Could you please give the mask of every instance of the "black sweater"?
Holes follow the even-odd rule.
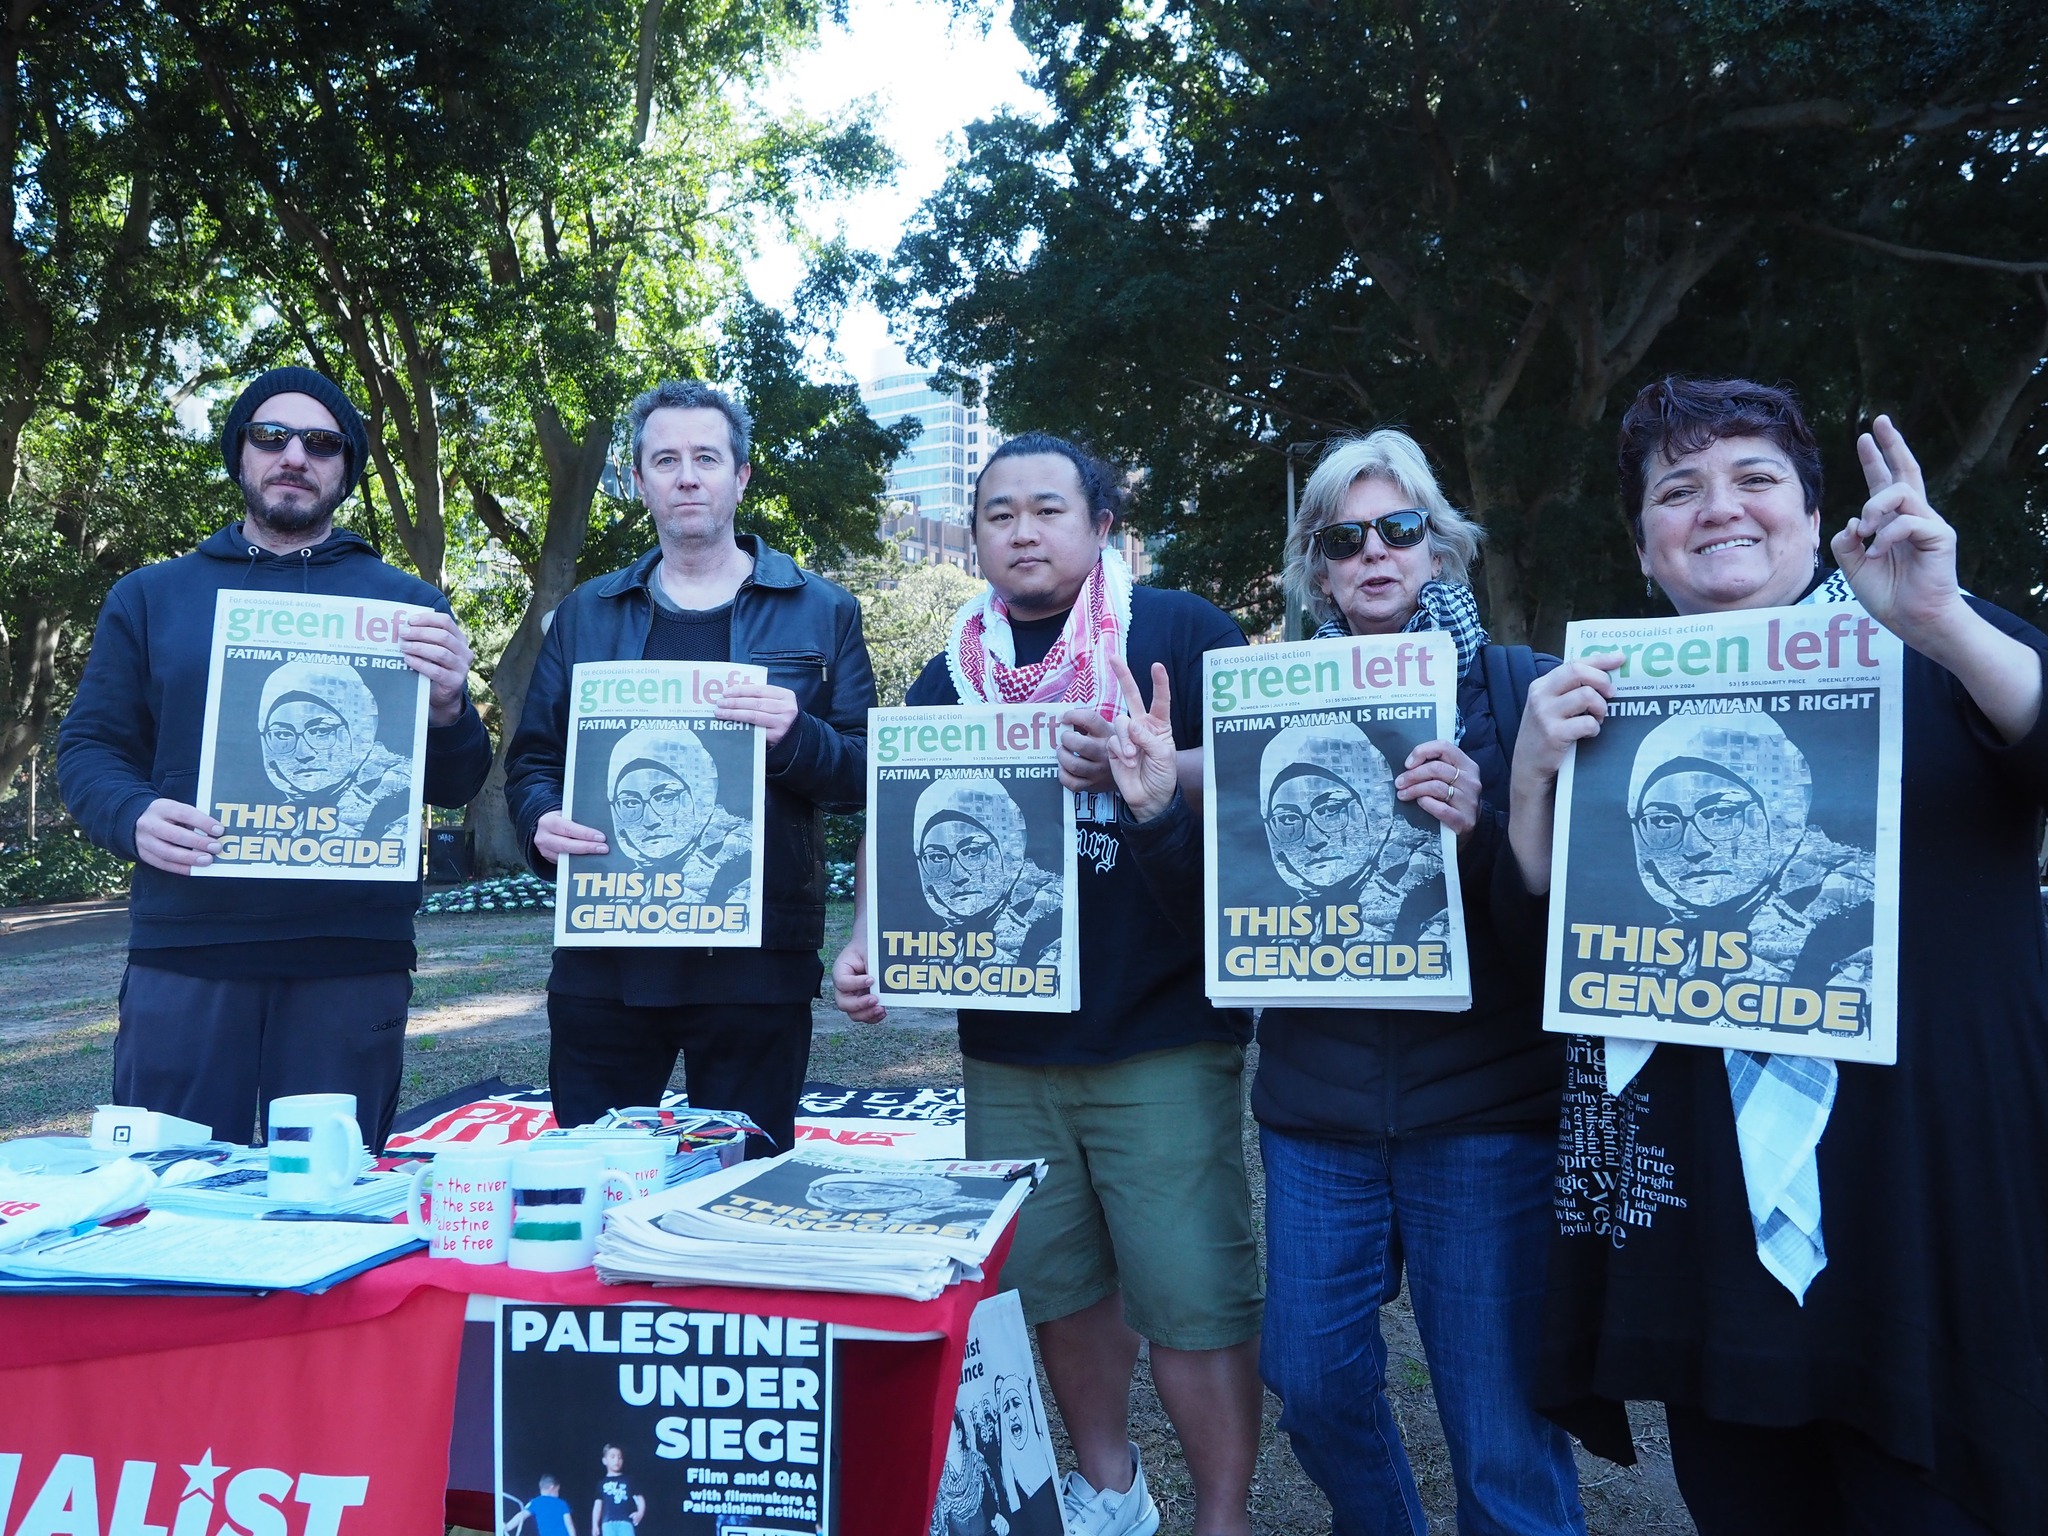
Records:
[[[315,547],[280,557],[247,542],[236,523],[211,535],[195,552],[130,573],[117,583],[102,608],[84,676],[59,733],[58,776],[63,799],[88,838],[124,858],[136,858],[135,823],[155,798],[195,801],[216,592],[224,588],[361,596],[451,610],[443,593],[382,561],[362,538],[340,530]],[[410,945],[420,882],[191,878],[136,864],[130,901],[131,949],[156,951],[283,941],[347,939]],[[428,730],[424,799],[442,807],[464,805],[479,791],[491,765],[491,743],[472,705],[454,723]]]
[[[1284,1133],[1340,1140],[1427,1132],[1555,1128],[1563,1073],[1564,1037],[1541,1032],[1540,951],[1531,970],[1526,950],[1511,952],[1497,939],[1490,901],[1496,860],[1511,859],[1506,840],[1508,769],[1482,667],[1476,658],[1460,685],[1461,747],[1478,765],[1482,787],[1482,816],[1459,856],[1473,1001],[1462,1013],[1394,1009],[1268,1008],[1259,1017],[1260,1058],[1251,1105],[1260,1124]],[[1537,657],[1539,674],[1557,666],[1555,657]]]

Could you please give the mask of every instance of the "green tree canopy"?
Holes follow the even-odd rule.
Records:
[[[1470,6],[1388,0],[1165,0],[1148,8],[1021,0],[1013,12],[1050,113],[987,121],[895,255],[889,302],[916,325],[926,356],[991,378],[990,407],[1004,426],[1072,430],[1145,469],[1138,525],[1160,536],[1163,573],[1259,620],[1277,616],[1284,453],[1338,434],[1398,423],[1415,433],[1492,536],[1478,579],[1497,635],[1554,640],[1573,612],[1628,611],[1645,600],[1614,511],[1613,421],[1641,383],[1665,371],[1746,373],[1799,386],[1830,449],[1832,522],[1861,502],[1851,424],[1878,408],[1897,414],[1964,523],[1970,577],[1985,593],[2026,606],[2040,562],[2048,203],[2046,14],[2015,0],[1810,0],[1797,4],[1520,0]]]
[[[88,620],[114,579],[137,564],[189,546],[229,500],[216,455],[176,432],[170,395],[185,377],[185,361],[225,342],[236,320],[234,290],[221,272],[217,233],[195,205],[193,169],[167,153],[197,83],[160,15],[17,3],[0,16],[0,151],[9,167],[11,220],[0,232],[0,785],[6,785],[40,740],[82,662],[79,621]]]

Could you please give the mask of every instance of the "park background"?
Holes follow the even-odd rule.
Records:
[[[1490,536],[1473,581],[1494,637],[1554,647],[1572,616],[1655,612],[1617,514],[1615,420],[1642,383],[1674,370],[1792,383],[1822,436],[1830,533],[1862,500],[1853,434],[1879,410],[1899,421],[1960,537],[1964,583],[2037,622],[2048,605],[2048,10],[2032,0],[1342,0],[836,0],[12,0],[0,9],[0,152],[9,161],[14,217],[0,232],[0,907],[119,894],[126,868],[79,839],[55,796],[54,740],[111,583],[240,515],[215,439],[239,383],[267,365],[312,362],[366,407],[374,462],[340,521],[447,593],[477,644],[476,698],[501,745],[518,719],[545,614],[577,581],[625,563],[653,540],[627,489],[618,420],[632,395],[665,375],[729,385],[756,414],[755,474],[739,522],[861,596],[886,702],[896,702],[972,583],[883,494],[916,424],[862,407],[862,381],[922,374],[1002,433],[1041,427],[1082,437],[1126,468],[1149,580],[1202,592],[1263,633],[1286,622],[1276,582],[1291,487],[1329,436],[1397,423],[1413,433]],[[407,1099],[496,1072],[538,1081],[546,916],[528,885],[476,885],[424,922]],[[0,917],[1,1132],[67,1126],[104,1090],[120,939],[30,917]],[[822,1017],[817,1075],[855,1082],[958,1080],[944,1016],[860,1034]],[[1653,1454],[1648,1477],[1586,1464],[1597,1530],[1689,1529]],[[1439,1529],[1449,1493],[1420,1356],[1396,1311],[1395,1390]],[[1303,1529],[1316,1501],[1270,1426],[1260,1477],[1266,1530]],[[515,865],[499,770],[465,817],[482,874]],[[1140,1429],[1176,1515],[1157,1405]]]

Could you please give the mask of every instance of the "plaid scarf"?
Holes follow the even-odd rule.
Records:
[[[960,700],[993,703],[1058,702],[1095,708],[1105,720],[1113,720],[1121,704],[1120,691],[1105,659],[1111,654],[1122,657],[1130,629],[1132,579],[1128,566],[1114,549],[1106,548],[1082,586],[1059,637],[1040,662],[1019,668],[1007,606],[991,586],[961,606],[953,618],[946,651],[948,669]]]
[[[1417,610],[1402,627],[1402,633],[1442,630],[1451,635],[1458,654],[1458,676],[1464,677],[1479,649],[1487,643],[1489,637],[1480,620],[1476,598],[1468,585],[1433,579],[1424,583],[1417,595]],[[1341,614],[1321,624],[1312,639],[1349,637],[1352,632]]]
[[[1725,1048],[1724,1064],[1729,1082],[1745,1186],[1759,1261],[1801,1304],[1810,1285],[1826,1265],[1816,1151],[1836,1098],[1840,1070],[1833,1060]],[[1618,1095],[1649,1060],[1656,1043],[1609,1036],[1604,1051],[1608,1093]],[[1801,600],[1802,605],[1854,603],[1858,600],[1838,569]]]

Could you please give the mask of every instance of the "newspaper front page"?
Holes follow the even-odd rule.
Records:
[[[1843,603],[1676,618],[1573,623],[1566,628],[1566,656],[1625,653],[1602,730],[1567,758],[1558,782],[1545,997],[1545,1029],[1887,1064],[1895,1062],[1902,645],[1856,605]]]
[[[833,1505],[835,1396],[833,1326],[819,1321],[641,1305],[578,1307],[507,1302],[500,1302],[496,1335],[496,1474],[503,1531],[560,1531],[565,1512],[574,1531],[642,1530],[676,1536],[802,1533],[820,1536],[838,1527]]]
[[[1205,988],[1214,1001],[1260,1007],[1347,1005],[1447,1010],[1470,1007],[1470,984],[1454,834],[1426,812],[1396,798],[1393,782],[1416,745],[1455,736],[1456,648],[1448,634],[1433,631],[1224,649],[1205,656]]]
[[[573,668],[568,743],[564,770],[565,816],[604,833],[610,850],[602,856],[568,856],[558,862],[555,944],[576,947],[759,947],[760,935],[766,739],[757,727],[715,718],[724,689],[737,682],[766,682],[763,666],[659,661],[579,663]]]
[[[1079,1007],[1075,798],[1061,790],[1056,759],[1057,710],[1029,705],[882,709],[869,712],[868,943],[880,1001],[889,1005],[1067,1012]]]
[[[424,607],[358,598],[223,589],[217,594],[196,803],[225,826],[220,854],[193,874],[206,877],[386,881],[419,880],[428,690],[427,678],[406,666],[399,649],[399,622],[431,612]]]

